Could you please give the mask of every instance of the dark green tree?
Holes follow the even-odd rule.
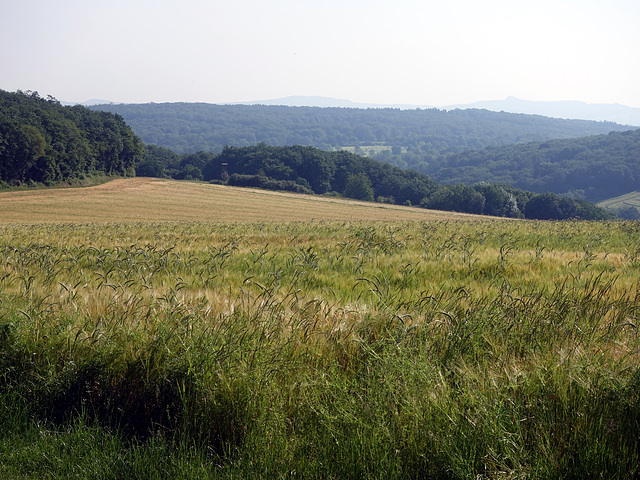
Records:
[[[146,177],[158,177],[171,176],[180,171],[181,160],[180,156],[168,149],[154,145],[145,145],[145,153],[142,161],[136,165],[136,175]]]
[[[574,200],[551,193],[548,193],[535,196],[525,205],[525,217],[528,219],[551,220],[579,219],[590,220],[603,220],[613,217],[606,210],[583,200]]]
[[[350,198],[365,201],[374,201],[374,191],[369,177],[364,173],[358,173],[360,174],[350,175],[347,180],[344,192],[344,196]]]
[[[454,211],[466,213],[482,214],[485,201],[484,196],[471,187],[461,184],[450,186],[441,186],[430,195],[422,200],[420,205],[425,208],[449,211]]]
[[[186,164],[174,178],[181,180],[203,180],[203,174],[199,168],[191,164]]]
[[[484,207],[482,213],[486,215],[516,218],[523,216],[519,208],[517,199],[502,186],[490,183],[483,182],[473,186],[473,188],[484,196]]]

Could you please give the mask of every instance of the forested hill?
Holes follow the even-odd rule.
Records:
[[[640,189],[640,129],[567,140],[556,140],[498,147],[492,147],[477,151],[471,151],[449,156],[429,166],[426,173],[438,182],[474,184],[481,181],[504,183],[522,189],[538,192],[553,192],[596,202]]]
[[[121,104],[91,106],[95,109],[119,114],[146,143],[161,146],[179,153],[202,151],[220,152],[225,145],[248,146],[263,142],[274,146],[295,145],[307,145],[329,150],[352,146],[384,145],[400,149],[403,153],[400,166],[421,171],[429,163],[442,155],[499,145],[601,134],[629,128],[614,123],[559,119],[538,116],[479,110],[458,110],[418,109],[414,110],[300,107],[252,105],[221,105],[199,103]]]
[[[144,145],[120,116],[112,113],[92,111],[82,106],[63,106],[56,100],[50,97],[46,99],[40,97],[37,92],[22,92],[10,93],[0,89],[0,185],[41,183],[48,185],[58,182],[98,174],[131,176],[135,174],[135,165],[144,155]]]

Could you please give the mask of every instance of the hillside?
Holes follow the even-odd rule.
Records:
[[[0,193],[0,224],[19,223],[27,224],[50,223],[118,223],[179,221],[184,222],[255,222],[384,220],[412,221],[466,219],[489,219],[486,217],[428,210],[421,208],[361,202],[350,200],[199,183],[149,178],[132,178],[115,180],[102,185],[84,188],[62,188]]]
[[[247,146],[262,142],[277,146],[301,144],[330,150],[350,146],[385,145],[389,147],[404,147],[405,153],[400,160],[403,164],[419,171],[430,162],[442,155],[491,146],[561,138],[570,138],[607,133],[628,128],[614,123],[556,119],[539,116],[494,112],[483,110],[452,110],[425,109],[421,110],[296,107],[256,105],[219,105],[199,103],[165,103],[161,104],[128,104],[91,106],[95,109],[119,114],[146,143],[168,148],[178,153],[193,152],[201,150],[220,152],[225,145]]]
[[[640,220],[640,191],[635,191],[616,197],[608,199],[598,203],[598,206],[602,207],[615,212],[621,218],[633,220]]]
[[[540,193],[553,192],[596,202],[640,189],[640,130],[634,130],[587,137],[578,139],[556,140],[498,147],[493,147],[448,156],[429,166],[425,173],[439,182],[473,184],[480,181],[504,183],[515,187]]]
[[[590,120],[601,122],[613,122],[623,125],[640,126],[640,109],[617,104],[588,103],[580,101],[531,101],[513,97],[500,100],[480,101],[469,104],[450,105],[439,107],[445,110],[464,109],[482,109],[497,112],[505,112],[526,114],[557,118]],[[409,104],[383,104],[359,103],[348,100],[317,96],[290,96],[281,98],[249,102],[238,102],[247,105],[272,105],[322,107],[375,108],[426,109],[433,108],[433,106]],[[83,104],[88,105],[104,104],[113,102],[95,100]]]
[[[618,104],[594,104],[578,101],[530,101],[513,97],[508,97],[504,100],[482,101],[464,105],[459,105],[451,108],[474,108],[525,114],[540,115],[557,118],[575,118],[597,121],[609,121],[625,125],[640,126],[640,109]]]

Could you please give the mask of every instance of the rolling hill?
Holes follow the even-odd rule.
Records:
[[[522,189],[539,193],[552,192],[597,202],[640,189],[640,129],[574,139],[556,140],[498,147],[492,147],[476,151],[469,151],[445,157],[438,162],[430,165],[426,172],[430,177],[439,182],[473,184],[479,181],[504,183]]]
[[[618,104],[595,104],[578,101],[533,101],[521,99],[514,97],[508,97],[502,100],[479,101],[469,104],[460,104],[439,107],[445,110],[466,109],[484,109],[496,112],[503,112],[527,114],[556,118],[589,120],[603,122],[613,122],[624,125],[640,126],[640,109]],[[238,102],[239,104],[254,105],[269,105],[319,107],[376,108],[423,109],[433,108],[433,106],[410,104],[387,104],[359,103],[348,100],[316,96],[291,96],[282,98],[248,102]],[[92,101],[84,105],[95,105],[101,102]],[[112,103],[104,100],[100,103]]]
[[[617,213],[618,216],[622,218],[634,220],[640,220],[640,191],[635,191],[616,197],[608,199],[598,203],[598,206],[611,210]]]
[[[361,202],[350,200],[190,182],[147,178],[132,178],[115,180],[101,185],[83,188],[55,188],[39,190],[4,192],[0,193],[0,224],[80,223],[184,222],[257,222],[382,220],[386,221],[450,219],[486,220],[490,217],[429,210],[421,208]]]
[[[351,146],[385,145],[391,147],[402,147],[411,154],[402,160],[419,172],[421,166],[443,155],[494,146],[562,138],[573,138],[624,130],[628,127],[609,122],[557,119],[538,116],[476,110],[452,110],[425,109],[403,110],[390,108],[380,109],[298,107],[253,105],[220,105],[199,103],[138,104],[96,105],[89,108],[119,114],[145,143],[165,147],[179,154],[200,151],[221,151],[224,146],[247,146],[262,142],[273,146],[304,145],[331,150]]]

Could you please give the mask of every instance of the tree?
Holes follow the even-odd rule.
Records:
[[[14,181],[21,182],[25,180],[27,171],[32,167],[45,155],[46,149],[46,141],[44,137],[36,127],[29,125],[20,125],[7,121],[0,122],[0,144],[3,148],[0,152],[0,172],[4,181]]]
[[[300,153],[300,157],[301,161],[299,165],[298,172],[299,177],[306,178],[314,192],[320,194],[325,193],[330,189],[331,185],[330,181],[335,172],[335,163],[330,161],[326,154],[321,150],[309,147],[296,146],[291,148],[297,149]]]
[[[374,201],[374,191],[369,177],[364,173],[359,173],[348,177],[344,192],[345,197],[366,201]]]
[[[483,210],[485,201],[483,195],[471,187],[461,184],[450,186],[442,186],[430,195],[422,200],[420,205],[425,208],[468,213],[481,214]]]
[[[550,193],[534,196],[526,205],[525,210],[525,217],[528,219],[549,220],[565,218],[562,211],[561,211],[559,202],[561,197],[558,195]]]
[[[199,168],[191,164],[187,164],[182,168],[178,174],[173,177],[180,180],[203,180],[203,174]]]
[[[485,200],[484,205],[483,214],[487,215],[509,217],[519,217],[522,215],[519,209],[517,200],[513,195],[506,191],[504,187],[490,183],[482,182],[473,186],[474,189],[482,194]]]
[[[627,220],[640,220],[640,210],[636,207],[632,205],[626,205],[615,210],[614,211],[615,215],[619,218]]]

